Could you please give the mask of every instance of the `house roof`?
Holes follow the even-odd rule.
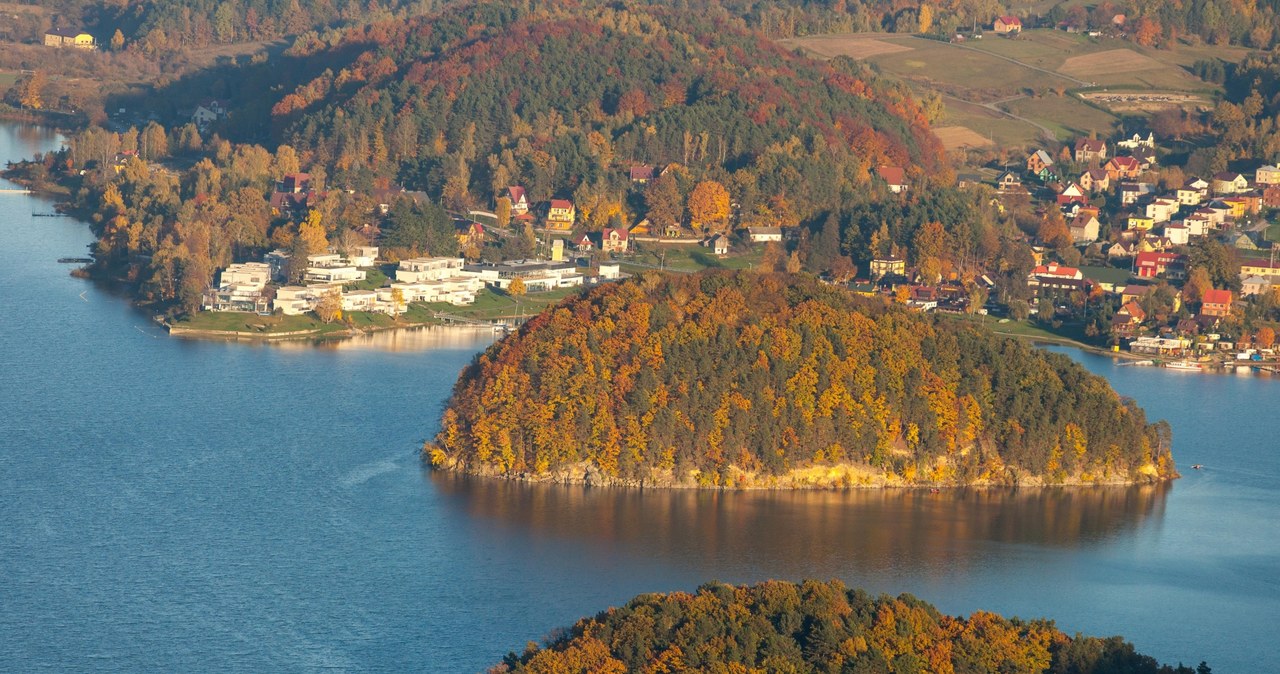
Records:
[[[653,178],[654,174],[654,167],[647,165],[635,165],[630,168],[630,179],[634,181],[641,180],[649,180]]]
[[[628,239],[628,230],[624,228],[604,228],[602,231],[602,236],[606,239],[610,237],[611,233],[617,233],[619,239],[625,241]]]
[[[86,31],[72,28],[61,28],[59,29],[52,29],[46,32],[47,35],[53,35],[66,38],[74,38],[82,34],[86,34]]]
[[[1226,181],[1233,182],[1244,177],[1242,174],[1234,172],[1220,172],[1213,176],[1214,179],[1220,181]]]
[[[753,235],[781,235],[782,231],[781,227],[772,226],[774,227],[748,227],[748,232]]]
[[[549,206],[553,209],[573,209],[573,204],[571,201],[563,199],[552,199]]]
[[[1007,25],[1021,25],[1021,21],[1018,17],[1007,15],[1003,16],[1000,16],[998,20],[1003,23]]]
[[[1044,149],[1039,149],[1031,155],[1038,158],[1043,165],[1048,166],[1052,166],[1054,162],[1050,155]]]
[[[1111,158],[1108,163],[1118,168],[1136,169],[1140,166],[1138,160],[1131,156],[1117,156]]]
[[[1086,138],[1081,138],[1076,141],[1075,146],[1075,150],[1078,151],[1084,150],[1092,152],[1099,152],[1105,149],[1105,144],[1102,140]]]
[[[1204,292],[1202,300],[1202,304],[1230,304],[1233,298],[1231,290],[1219,289],[1212,289]]]
[[[509,198],[513,203],[517,203],[525,198],[525,189],[521,186],[509,186],[507,189]]]
[[[1046,264],[1035,267],[1031,274],[1035,276],[1057,276],[1067,278],[1082,278],[1080,270],[1076,268],[1059,265],[1055,263]]]
[[[1108,179],[1108,175],[1106,171],[1102,169],[1089,169],[1084,173],[1087,175],[1094,181],[1099,181]]]
[[[906,185],[905,171],[902,167],[894,166],[879,166],[877,170],[878,175],[890,185]]]
[[[1141,320],[1145,319],[1146,313],[1136,301],[1130,300],[1116,313],[1124,313],[1134,318]]]

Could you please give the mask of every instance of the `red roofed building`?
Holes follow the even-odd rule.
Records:
[[[511,186],[507,188],[508,197],[511,203],[511,211],[513,215],[521,215],[529,212],[529,205],[524,188],[521,186]]]
[[[904,192],[908,189],[908,185],[905,175],[905,171],[902,167],[894,166],[881,166],[877,168],[877,173],[888,185],[891,192],[896,194]]]
[[[653,179],[655,171],[653,167],[648,165],[635,165],[630,168],[629,174],[631,182],[643,185]]]
[[[1058,206],[1063,206],[1073,203],[1087,204],[1088,199],[1086,192],[1077,184],[1072,182],[1056,197]]]
[[[1103,167],[1112,180],[1137,177],[1142,171],[1141,163],[1135,158],[1127,156],[1112,157]]]
[[[605,252],[620,252],[625,253],[628,248],[628,231],[624,228],[604,228],[601,234],[601,250]]]
[[[1229,314],[1233,300],[1233,293],[1229,290],[1212,289],[1204,292],[1201,310],[1201,314],[1207,316],[1220,317],[1224,317]]]
[[[1012,16],[1000,16],[995,21],[993,25],[993,32],[1000,34],[1020,33],[1022,29],[1022,23],[1018,17]]]
[[[1142,252],[1137,255],[1134,262],[1136,275],[1140,278],[1154,278],[1161,275],[1167,275],[1171,278],[1179,278],[1185,274],[1185,256],[1179,254],[1163,252]]]
[[[551,199],[547,217],[547,226],[551,229],[559,229],[568,230],[572,228],[576,218],[576,209],[571,201],[563,199]]]

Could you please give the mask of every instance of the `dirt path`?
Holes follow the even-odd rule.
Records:
[[[1056,133],[1051,129],[1037,122],[1000,108],[998,105],[1003,104],[1027,97],[1023,95],[1015,96],[988,103],[983,103],[967,100],[944,93],[938,92],[943,98],[954,100],[959,102],[984,108],[1005,117],[1028,124],[1038,129],[1050,138],[1057,139]]]

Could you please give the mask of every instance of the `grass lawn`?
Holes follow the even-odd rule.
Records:
[[[487,287],[476,296],[476,300],[472,305],[457,306],[446,303],[414,304],[406,315],[408,319],[417,322],[431,321],[436,312],[480,320],[488,320],[523,315],[527,317],[539,313],[547,307],[559,303],[562,299],[583,292],[586,287],[580,286],[541,292],[529,293],[517,299],[505,293]],[[414,314],[415,310],[421,313]]]
[[[18,74],[10,72],[0,72],[0,90],[6,90],[14,85],[18,78]]]
[[[631,273],[656,268],[691,273],[709,269],[750,269],[759,263],[763,256],[763,245],[755,245],[747,252],[735,252],[728,256],[721,258],[716,257],[707,249],[700,246],[687,245],[673,246],[650,246],[641,250],[631,257],[620,261],[621,265]]]
[[[311,330],[319,330],[322,334],[343,330],[344,326],[338,323],[330,324],[323,323],[310,314],[291,316],[274,315],[270,316],[261,316],[256,314],[232,312],[199,312],[172,323],[176,327],[199,330],[258,333],[267,334]]]
[[[345,287],[351,290],[375,290],[385,285],[388,278],[387,274],[380,269],[366,269],[366,280],[345,284]]]
[[[1096,131],[1104,138],[1118,120],[1116,116],[1086,104],[1070,94],[1059,97],[1052,93],[1036,98],[1024,98],[1007,103],[1003,107],[1013,113],[1037,121],[1054,130],[1060,139],[1070,138],[1081,135],[1086,135],[1091,131]]]

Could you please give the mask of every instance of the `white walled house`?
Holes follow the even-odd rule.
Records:
[[[394,275],[397,281],[412,283],[430,280],[439,280],[461,275],[465,264],[464,258],[459,257],[424,257],[401,260]]]

